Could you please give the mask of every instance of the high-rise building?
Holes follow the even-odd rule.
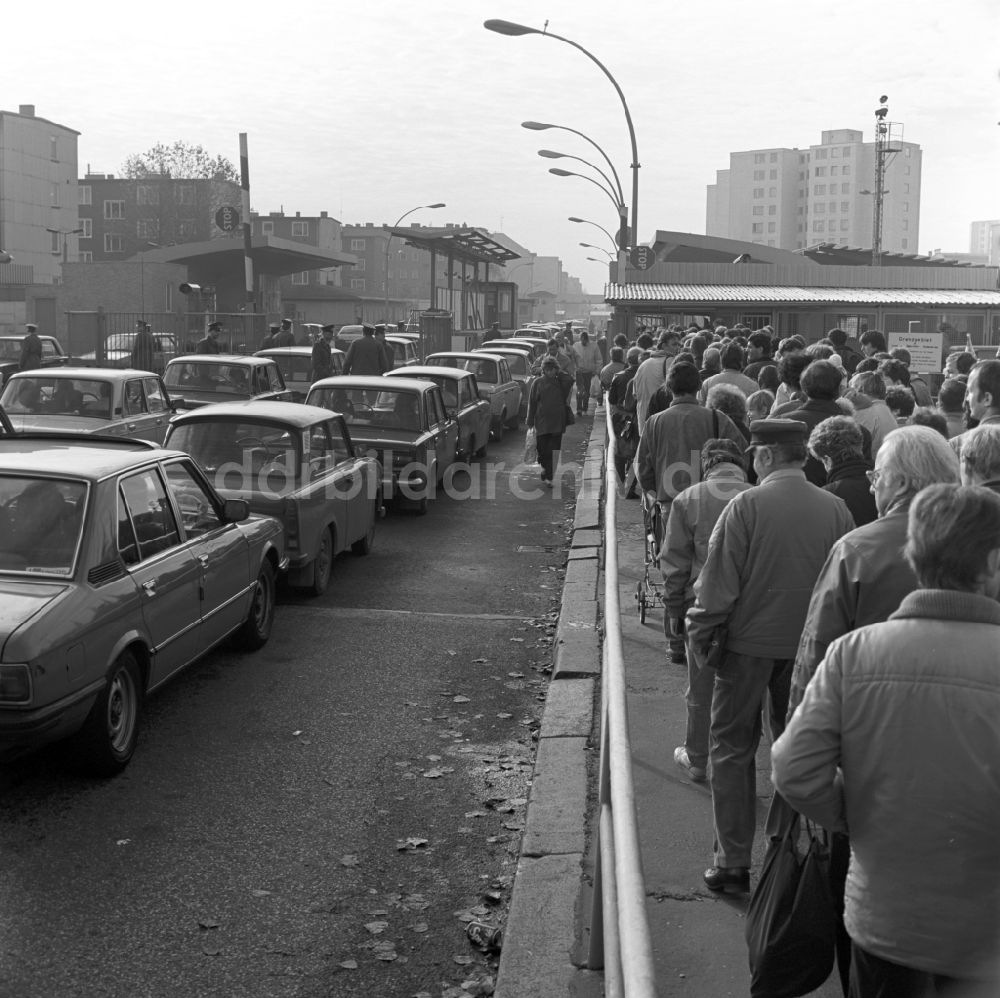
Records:
[[[0,249],[10,254],[15,265],[32,268],[30,280],[39,284],[52,284],[59,278],[63,261],[77,262],[77,143],[79,132],[35,115],[35,105],[21,105],[17,113],[0,110]]]
[[[820,142],[807,148],[773,148],[730,153],[730,169],[717,171],[716,183],[707,187],[706,234],[794,250],[821,243],[866,247],[872,246],[875,178],[875,142],[865,142],[859,129],[823,130]],[[888,144],[891,151],[885,160],[881,248],[888,252],[917,253],[919,232],[919,209],[922,153],[919,145],[895,139]]]
[[[972,221],[970,229],[970,244],[969,253],[985,257],[990,266],[994,266],[1000,263],[1000,219]]]

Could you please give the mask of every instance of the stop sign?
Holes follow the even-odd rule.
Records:
[[[636,269],[643,271],[650,268],[655,261],[655,254],[653,248],[648,246],[636,246],[631,249],[629,255],[629,263]]]
[[[215,220],[216,224],[222,231],[229,232],[235,231],[241,224],[240,210],[230,206],[224,206],[219,208],[215,215]]]

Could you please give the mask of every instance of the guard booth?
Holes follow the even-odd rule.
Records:
[[[453,316],[451,312],[439,309],[429,309],[421,312],[419,317],[420,335],[418,350],[422,362],[430,354],[452,350]]]

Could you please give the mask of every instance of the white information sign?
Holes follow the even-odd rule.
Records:
[[[902,347],[909,351],[911,358],[910,371],[916,373],[928,373],[940,371],[942,366],[942,349],[943,333],[908,332],[906,333],[888,333],[888,346],[890,351],[895,348]]]

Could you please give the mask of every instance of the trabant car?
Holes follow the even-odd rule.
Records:
[[[253,356],[270,358],[277,364],[286,387],[291,391],[293,401],[300,402],[304,400],[313,381],[312,374],[312,347],[297,346],[295,347],[273,347],[257,351]],[[331,348],[332,377],[342,372],[345,354],[342,350]]]
[[[343,415],[356,448],[360,451],[374,451],[382,463],[383,497],[416,506],[418,514],[426,513],[429,500],[448,467],[455,461],[458,433],[458,422],[447,413],[440,387],[433,382],[406,377],[350,376],[321,379],[312,386],[305,404],[319,406]]]
[[[290,583],[318,597],[328,589],[334,558],[348,548],[361,555],[369,554],[374,539],[376,518],[381,511],[381,469],[376,459],[356,455],[343,418],[323,408],[294,403],[260,402],[221,403],[179,415],[171,423],[165,446],[186,452],[198,462],[221,497],[246,499],[252,512],[271,515],[283,523]]]
[[[517,429],[520,424],[521,388],[512,376],[505,358],[487,352],[440,352],[427,357],[426,364],[430,366],[448,366],[472,372],[476,377],[481,392],[491,403],[492,432],[496,440],[501,440],[505,428]]]
[[[457,461],[468,461],[474,456],[485,459],[490,433],[491,411],[489,402],[480,395],[475,377],[471,372],[448,367],[415,366],[388,372],[383,377],[392,378],[405,377],[431,381],[440,387],[446,411],[458,424],[456,455]]]
[[[160,377],[152,372],[85,367],[67,368],[36,369],[13,374],[0,394],[0,402],[16,431],[65,431],[139,438],[163,443],[173,404]]]
[[[484,345],[473,352],[488,352],[506,359],[511,376],[518,384],[521,390],[521,397],[519,414],[522,421],[526,418],[530,387],[536,376],[531,371],[533,358],[531,349],[520,348],[516,345],[518,341],[513,341],[515,345],[502,347],[491,347]]]
[[[191,457],[134,440],[26,434],[0,440],[0,756],[10,756],[71,735],[77,739],[75,757],[94,773],[111,776],[126,766],[135,750],[144,698],[215,645],[233,635],[245,649],[261,648],[270,636],[275,604],[275,576],[285,563],[281,525],[270,517],[250,517],[246,501],[221,499]]]
[[[392,358],[395,368],[410,366],[419,364],[419,357],[414,342],[408,337],[389,334],[385,336],[385,343],[392,349]]]
[[[213,403],[243,400],[267,400],[292,401],[292,393],[286,386],[278,365],[272,358],[231,354],[193,354],[175,358],[168,363],[164,375],[164,381],[180,409],[192,409]]]

